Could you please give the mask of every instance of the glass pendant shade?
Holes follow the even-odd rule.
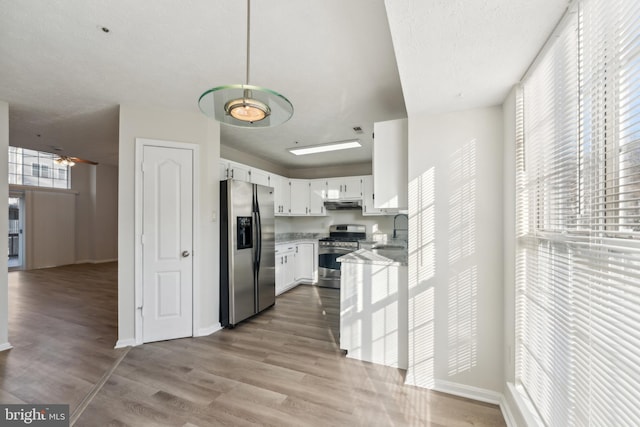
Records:
[[[293,107],[290,101],[282,95],[269,89],[256,86],[238,84],[215,87],[205,92],[200,96],[198,104],[201,111],[207,116],[225,124],[240,127],[271,127],[284,123],[293,116]]]
[[[207,116],[225,124],[240,127],[259,128],[276,126],[285,122],[293,116],[293,107],[290,101],[282,95],[272,90],[257,86],[249,85],[250,53],[250,0],[247,0],[246,77],[246,84],[229,85],[212,88],[201,95],[198,102],[200,110]]]

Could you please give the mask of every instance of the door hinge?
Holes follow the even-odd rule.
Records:
[[[145,243],[145,236],[143,235],[141,235],[141,244],[144,245]]]
[[[143,161],[141,164],[141,172],[144,173],[145,171],[145,164]]]

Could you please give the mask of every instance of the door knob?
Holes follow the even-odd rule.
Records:
[[[186,250],[182,252],[182,257],[188,257],[190,255],[189,251],[186,251]]]

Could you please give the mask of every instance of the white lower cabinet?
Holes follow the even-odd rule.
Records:
[[[296,285],[295,276],[295,245],[291,244],[287,244],[283,245],[276,245],[275,257],[276,255],[275,264],[276,294],[276,296],[292,288]]]
[[[313,283],[317,281],[317,243],[305,242],[303,243],[297,243],[295,247],[295,282],[308,282]]]
[[[307,283],[309,284],[317,282],[318,270],[317,263],[318,245],[317,241],[300,241],[293,243],[283,243],[275,245],[275,265],[276,295],[283,293],[301,283]]]

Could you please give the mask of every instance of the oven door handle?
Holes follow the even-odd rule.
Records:
[[[355,251],[355,249],[334,248],[323,248],[319,249],[319,255],[334,254],[338,254],[343,255],[348,254]]]

